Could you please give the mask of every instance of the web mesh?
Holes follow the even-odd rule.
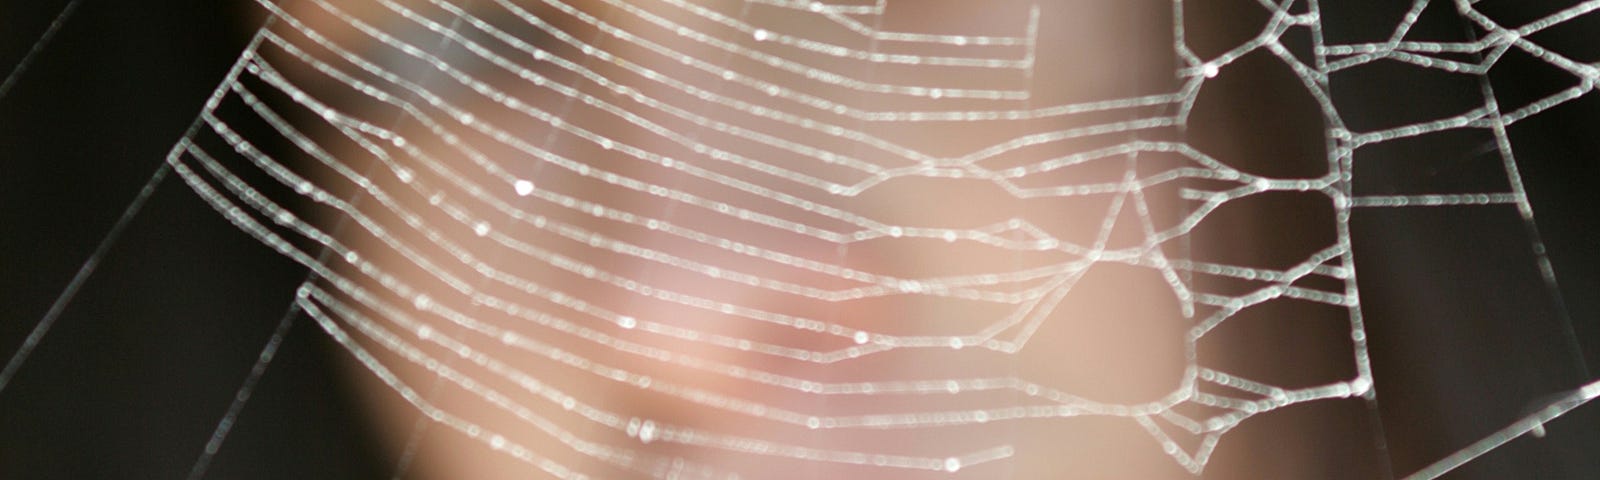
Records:
[[[1247,39],[1192,45],[1194,2],[1174,1],[1170,34],[1137,46],[1154,61],[1118,61],[1106,55],[1064,61],[1050,6],[996,4],[960,24],[896,28],[887,3],[801,0],[533,2],[440,0],[259,3],[269,16],[151,182],[174,175],[240,230],[310,270],[283,325],[304,313],[419,416],[401,465],[441,426],[536,471],[563,478],[772,476],[760,465],[822,465],[804,473],[905,476],[1037,471],[1008,465],[1050,465],[1051,445],[1074,446],[1124,426],[1180,470],[1199,476],[1228,434],[1261,415],[1302,404],[1354,398],[1378,407],[1350,233],[1356,209],[1504,209],[1524,223],[1547,291],[1559,292],[1516,162],[1507,127],[1589,94],[1600,70],[1540,44],[1540,33],[1593,15],[1600,1],[1566,6],[1507,26],[1469,3],[1415,1],[1381,41],[1330,41],[1317,2],[1265,0],[1246,6],[1264,21]],[[1278,71],[1302,101],[1315,149],[1268,154],[1200,138],[1209,87],[1264,68]],[[1438,191],[1364,188],[1354,171],[1363,151],[1461,132],[1486,132],[1503,181]],[[1332,85],[1339,74],[1376,66],[1465,77],[1477,94],[1467,107],[1411,121],[1357,119]],[[1334,357],[1319,358],[1297,376],[1261,378],[1208,339],[1259,316],[1336,319]],[[1591,383],[1408,477],[1435,478],[1599,396]],[[1569,89],[1504,104],[1487,75],[1511,54],[1530,56],[1571,78]],[[203,476],[287,329],[278,329],[192,471]],[[1427,10],[1456,11],[1467,39],[1413,39],[1412,29]],[[1267,245],[1274,223],[1228,220],[1264,211],[1290,217],[1297,241]],[[60,311],[56,308],[0,374],[2,388]],[[1074,78],[1076,63],[1134,65]],[[1148,62],[1167,68],[1160,76],[1141,75]]]

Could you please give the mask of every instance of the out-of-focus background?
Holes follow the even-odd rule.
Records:
[[[1600,171],[1600,94],[1591,93],[1510,127],[1510,139],[1561,291],[1547,290],[1522,221],[1506,207],[1357,209],[1351,225],[1376,382],[1381,429],[1368,438],[1318,438],[1318,421],[1367,421],[1366,406],[1356,399],[1330,408],[1349,412],[1296,415],[1294,410],[1257,419],[1225,438],[1215,471],[1282,472],[1272,446],[1286,438],[1327,453],[1318,478],[1402,477],[1530,413],[1564,392],[1600,376]],[[0,396],[0,478],[177,478],[187,474],[285,311],[306,271],[235,229],[177,181],[160,186]],[[185,130],[264,15],[253,3],[203,1],[83,2],[0,99],[0,360],[10,358]],[[379,450],[332,358],[343,354],[307,321],[296,324],[207,474],[209,478],[371,478],[388,476],[397,460]],[[1411,189],[1418,181],[1447,186],[1494,185],[1505,177],[1485,132],[1471,131],[1366,150],[1357,156],[1357,180],[1374,194]],[[1595,478],[1600,468],[1600,405],[1589,404],[1552,423],[1542,438],[1520,437],[1444,478]],[[1477,92],[1477,82],[1379,67],[1334,79],[1333,91],[1352,124],[1446,117]],[[1282,127],[1249,113],[1282,109],[1271,78],[1232,73],[1209,87],[1219,92],[1195,114],[1220,119],[1189,132],[1196,144],[1239,136],[1274,137]],[[9,1],[0,6],[0,73],[11,73],[68,2]],[[1258,32],[1265,11],[1253,2],[1187,2],[1191,43],[1221,45]],[[1389,30],[1409,5],[1379,1],[1324,2],[1322,20],[1329,38],[1369,38]],[[1571,81],[1536,59],[1512,52],[1489,75],[1504,104],[1522,104]],[[1540,41],[1584,62],[1600,61],[1600,16],[1587,15],[1553,30]],[[1571,2],[1483,1],[1477,7],[1513,25],[1537,18]],[[1444,1],[1418,22],[1417,35],[1452,39],[1466,28]],[[1296,348],[1292,322],[1241,341],[1264,352]],[[1269,158],[1271,153],[1305,146],[1284,142],[1242,142],[1238,158]],[[1162,1],[1134,11],[1155,28],[1172,24]]]
[[[293,297],[304,268],[261,248],[177,182],[164,182],[0,398],[0,478],[184,478]],[[263,17],[252,3],[195,1],[159,3],[83,2],[0,103],[0,193],[4,219],[0,327],[0,350],[9,358],[180,137]],[[241,422],[210,478],[379,478],[387,475],[346,387],[328,361],[336,352],[311,323],[293,329],[249,406],[249,419]],[[0,65],[14,66],[67,2],[7,2],[0,10]]]

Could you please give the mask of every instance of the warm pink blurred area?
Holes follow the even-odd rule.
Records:
[[[1202,468],[1242,407],[1203,404],[1223,392],[1197,355],[1194,325],[1230,315],[1200,300],[1184,259],[1226,255],[1192,250],[1195,209],[1180,192],[1249,182],[1186,174],[1209,166],[1138,142],[1174,145],[1173,102],[1142,100],[1181,86],[1154,66],[1173,63],[1166,32],[1140,22],[1134,5],[1082,10],[1025,3],[832,4],[727,2],[669,3],[652,8],[605,2],[463,7],[444,2],[341,4],[303,2],[290,9],[262,57],[292,84],[313,86],[329,105],[301,102],[346,130],[321,132],[344,165],[373,153],[375,163],[315,183],[372,182],[353,195],[384,195],[328,217],[372,216],[339,240],[361,256],[345,268],[361,288],[332,286],[325,307],[372,357],[351,373],[368,388],[394,450],[415,452],[413,472],[427,477],[514,477],[538,468],[557,475],[803,478],[1044,477],[1185,478]],[[1311,387],[1350,380],[1355,370],[1317,367],[1286,381]],[[1253,218],[1211,242],[1260,231],[1273,219]],[[1307,366],[1352,362],[1348,345],[1340,356],[1311,357]],[[1297,261],[1315,253],[1296,243],[1276,256]],[[387,97],[362,91],[367,83],[400,87]],[[443,423],[413,427],[419,408]],[[1336,329],[1314,343],[1349,343]],[[417,32],[387,38],[373,31]]]

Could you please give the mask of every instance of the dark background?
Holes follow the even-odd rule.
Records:
[[[305,268],[274,254],[231,225],[173,176],[160,186],[19,373],[0,395],[0,478],[185,478],[291,300]],[[10,93],[0,99],[0,253],[0,353],[9,358],[181,136],[263,17],[253,3],[206,1],[144,2],[84,1]],[[390,460],[379,460],[351,395],[330,363],[338,349],[303,317],[292,329],[206,478],[385,478]],[[10,1],[0,8],[0,63],[8,71],[66,3]]]
[[[1600,358],[1600,208],[1600,94],[1593,93],[1512,126],[1512,143],[1561,289],[1555,296],[1538,277],[1528,232],[1508,206],[1358,210],[1351,221],[1379,397],[1376,411],[1356,399],[1348,421],[1373,423],[1373,439],[1318,439],[1313,428],[1288,441],[1309,442],[1328,451],[1327,479],[1403,476],[1465,446],[1595,377]],[[15,378],[0,393],[0,478],[176,478],[185,476],[288,305],[304,270],[233,228],[174,178],[162,183]],[[181,1],[110,2],[85,0],[0,103],[0,359],[10,357],[189,125],[261,17],[249,2]],[[296,324],[210,471],[209,478],[371,478],[387,476],[394,460],[379,455],[331,361],[339,353],[314,327]],[[1481,191],[1505,181],[1486,131],[1469,131],[1363,149],[1356,156],[1358,194],[1429,191]],[[1446,116],[1478,98],[1476,81],[1375,65],[1334,76],[1333,93],[1354,129]],[[1591,403],[1552,423],[1546,438],[1521,438],[1451,473],[1447,478],[1600,478],[1600,407]],[[1367,0],[1322,3],[1329,42],[1380,41],[1406,2]],[[10,72],[67,2],[0,1],[0,71]],[[1489,74],[1504,106],[1516,106],[1574,83],[1542,62],[1513,51]],[[1209,92],[1236,117],[1230,128],[1254,131],[1282,127],[1249,112],[1276,109],[1272,86],[1219,78]],[[1197,47],[1257,31],[1263,14],[1253,0],[1191,6],[1229,13],[1194,16]],[[1537,41],[1581,61],[1600,61],[1600,15],[1591,14],[1541,34]],[[1222,442],[1262,446],[1242,459],[1274,473],[1271,444],[1307,425],[1252,418],[1269,430],[1231,433]],[[1411,38],[1460,39],[1471,34],[1446,2],[1435,2]],[[1539,17],[1568,2],[1482,2],[1477,6],[1512,26]],[[1196,144],[1221,133],[1196,131]]]

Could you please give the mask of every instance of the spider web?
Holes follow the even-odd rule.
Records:
[[[1384,42],[1329,43],[1317,2],[1258,2],[1267,19],[1254,36],[1215,52],[1198,53],[1184,30],[1194,2],[1173,2],[1173,82],[1138,86],[1155,92],[1059,101],[1038,78],[1040,60],[1053,54],[1036,4],[1007,9],[995,33],[899,31],[883,25],[887,2],[606,0],[597,8],[559,1],[445,0],[357,5],[308,0],[296,9],[261,0],[269,16],[149,184],[0,374],[2,390],[154,187],[174,175],[238,228],[311,271],[190,475],[203,476],[296,316],[308,317],[421,416],[406,457],[430,428],[445,427],[553,477],[585,478],[593,468],[658,477],[736,476],[705,453],[937,476],[1021,458],[1006,436],[958,439],[1000,425],[1091,417],[1135,424],[1175,465],[1198,476],[1227,435],[1256,416],[1309,402],[1356,398],[1378,406],[1350,234],[1353,209],[1510,208],[1525,225],[1547,290],[1559,293],[1506,128],[1590,93],[1600,70],[1541,45],[1537,34],[1600,10],[1600,2],[1577,3],[1514,26],[1503,25],[1465,0],[1452,4],[1473,38],[1463,41],[1412,40],[1409,33],[1433,1],[1415,1]],[[1098,311],[1075,295],[1109,267],[1138,273],[1179,333],[1170,345],[1179,357],[1160,393],[1141,400],[1037,377],[1018,363],[1039,354],[1036,338],[1069,318],[1123,316]],[[1320,175],[1271,175],[1186,138],[1203,92],[1250,58],[1270,58],[1293,75],[1317,113],[1325,147]],[[1285,385],[1222,368],[1199,344],[1246,312],[1289,301],[1338,310],[1350,340],[1336,378],[1297,379]],[[1379,146],[1461,131],[1487,131],[1505,180],[1500,189],[1369,194],[1355,181],[1356,156]],[[1351,127],[1330,78],[1376,64],[1474,77],[1482,101],[1439,118],[1373,128]],[[1282,194],[1314,198],[1333,235],[1285,263],[1212,261],[1194,238],[1229,207]],[[988,220],[955,226],[937,216],[897,214],[868,200],[918,180],[998,190]],[[578,372],[578,377],[758,424],[756,429],[716,428],[633,412],[541,374],[530,359]],[[1435,478],[1600,396],[1593,382],[1406,478]],[[1502,104],[1487,75],[1511,52],[1527,54],[1571,77],[1573,86],[1520,104]],[[904,378],[860,377],[839,370],[900,354],[943,359]],[[832,431],[934,438],[914,448],[839,447]],[[983,260],[915,265],[874,260],[899,249]],[[447,391],[466,396],[496,413],[441,407]],[[975,138],[942,145],[926,133],[943,127]],[[922,322],[904,312],[961,311]],[[560,453],[531,445],[553,439]],[[1309,37],[1309,49],[1284,38]]]

